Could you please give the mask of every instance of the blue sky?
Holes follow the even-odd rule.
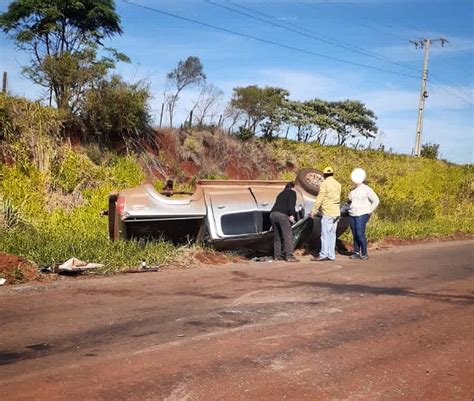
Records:
[[[408,42],[412,39],[446,37],[451,42],[448,47],[432,47],[429,69],[430,79],[426,107],[423,142],[440,143],[442,157],[458,163],[472,163],[474,142],[474,2],[470,0],[320,0],[211,0],[216,3],[250,13],[234,4],[240,5],[276,18],[273,22],[301,30],[324,40],[318,40],[263,23],[215,6],[204,0],[130,0],[135,3],[307,51],[395,72],[401,75],[358,66],[275,46],[175,19],[116,0],[117,10],[122,20],[124,34],[109,41],[107,45],[115,47],[131,57],[132,64],[118,66],[118,70],[129,81],[145,79],[150,82],[154,98],[152,103],[154,115],[158,115],[163,96],[166,75],[180,60],[192,55],[199,56],[203,62],[208,81],[221,88],[228,100],[234,87],[253,84],[279,86],[289,90],[291,98],[302,100],[316,97],[329,100],[346,99],[360,99],[377,114],[380,134],[376,144],[382,143],[398,152],[410,153],[414,142],[423,53]],[[0,70],[10,71],[10,91],[32,98],[40,97],[41,91],[21,76],[20,71],[27,58],[15,50],[12,42],[0,34]],[[177,121],[182,120],[198,95],[196,88],[183,93],[177,112]],[[5,10],[10,1],[0,0],[0,11]],[[376,54],[376,59],[349,49]],[[392,58],[395,64],[381,60],[379,56]],[[338,43],[338,47],[323,41]]]

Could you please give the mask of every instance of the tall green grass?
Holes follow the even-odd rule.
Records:
[[[73,256],[83,260],[102,263],[106,266],[100,271],[107,272],[138,266],[142,260],[151,265],[163,263],[175,257],[178,251],[170,243],[160,242],[146,244],[133,241],[123,241],[111,242],[108,238],[106,217],[101,216],[101,212],[107,208],[107,197],[109,192],[115,189],[138,185],[145,179],[136,158],[114,156],[102,165],[95,165],[84,154],[74,152],[69,148],[65,148],[60,151],[52,171],[51,182],[47,181],[42,173],[32,167],[26,170],[21,169],[17,166],[0,165],[0,174],[2,178],[0,186],[3,201],[8,200],[16,210],[21,210],[22,219],[18,223],[0,230],[0,250],[27,258],[40,265],[49,266],[63,262]],[[77,198],[76,193],[80,195],[75,207],[68,206]]]
[[[446,235],[462,232],[467,233],[474,233],[474,169],[472,165],[465,166],[455,165],[442,161],[398,155],[372,150],[355,150],[338,146],[321,146],[317,144],[305,144],[292,141],[278,140],[272,144],[272,151],[275,158],[300,168],[308,167],[322,169],[329,165],[334,168],[336,177],[343,185],[343,200],[347,198],[352,186],[350,178],[351,171],[358,166],[366,170],[369,184],[377,193],[381,200],[381,204],[372,218],[368,227],[368,238],[373,241],[393,236],[401,238],[415,238]],[[286,171],[280,176],[285,179],[291,179],[292,175]]]
[[[140,160],[134,155],[121,156],[92,144],[74,150],[61,139],[61,117],[57,111],[23,99],[13,98],[0,94],[0,133],[4,135],[0,144],[0,184],[0,251],[18,255],[47,266],[63,262],[72,256],[88,261],[104,263],[103,273],[138,266],[142,260],[151,265],[168,261],[179,256],[179,251],[167,242],[146,243],[117,241],[112,243],[108,238],[107,219],[99,214],[106,209],[108,192],[141,184],[145,180],[143,156]],[[218,131],[189,131],[183,132],[168,132],[168,139],[176,142],[175,152],[162,152],[153,156],[170,175],[184,178],[179,184],[182,190],[190,191],[198,178],[225,178],[229,164],[236,170],[256,172],[263,179],[294,179],[297,170],[306,167],[323,168],[330,164],[335,170],[336,178],[343,184],[343,199],[351,189],[350,174],[353,168],[362,167],[367,171],[369,183],[380,196],[382,202],[368,225],[368,236],[371,241],[380,240],[388,237],[413,238],[447,235],[459,232],[474,233],[474,166],[460,166],[441,161],[395,155],[378,151],[358,151],[343,147],[329,147],[286,140],[276,140],[270,143],[254,141],[250,144]],[[180,162],[193,160],[200,169],[196,175],[187,179],[180,169]],[[155,187],[160,188],[161,184],[155,182]]]

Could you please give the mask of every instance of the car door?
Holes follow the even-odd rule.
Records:
[[[211,238],[215,239],[256,234],[260,232],[260,225],[257,204],[255,199],[248,187],[240,186],[235,187],[215,188],[205,190],[206,202],[208,205],[208,228]]]
[[[256,199],[257,206],[262,223],[261,232],[268,232],[271,228],[270,213],[278,195],[284,188],[284,184],[280,185],[271,185],[253,186],[250,188]],[[296,204],[296,220],[298,220],[304,216],[305,211],[304,206],[304,200],[300,191],[296,190],[297,197]]]
[[[285,185],[278,186],[260,185],[252,185],[249,190],[255,198],[255,201],[257,205],[259,226],[259,232],[268,232],[271,228],[270,213],[273,206],[278,195],[283,189]]]

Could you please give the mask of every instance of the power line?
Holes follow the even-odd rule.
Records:
[[[342,63],[360,67],[363,68],[389,73],[414,79],[419,79],[416,76],[400,72],[369,65],[350,61],[324,54],[318,53],[312,51],[299,48],[271,40],[266,39],[256,36],[232,30],[227,28],[204,22],[194,19],[167,12],[159,9],[135,3],[128,0],[123,0],[121,1],[127,4],[163,15],[180,20],[202,26],[234,35],[257,41],[297,52],[327,59]]]
[[[431,79],[430,81],[432,85],[433,85],[439,88],[445,92],[457,98],[470,105],[470,106],[474,106],[474,103],[467,99],[448,89],[448,88],[455,89],[457,89],[452,87],[452,86],[445,83],[436,79],[435,80]]]
[[[315,32],[293,24],[286,23],[286,25],[298,28],[296,29],[292,29],[280,23],[274,23],[247,13],[236,10],[221,4],[216,3],[211,0],[206,0],[206,2],[214,6],[222,8],[230,11],[283,29],[303,35],[328,44],[346,49],[357,53],[375,58],[392,63],[393,64],[407,68],[411,70],[420,71],[419,69],[410,64],[401,62],[380,54],[356,46],[350,47],[351,45],[333,39],[326,36],[320,35],[320,37],[305,33],[306,32]],[[278,21],[278,19],[270,15],[261,12],[247,6],[241,5],[230,0],[226,2],[236,7],[243,9],[272,20]],[[470,101],[445,88],[440,86],[444,91],[462,100],[467,103],[471,104]],[[455,90],[464,95],[464,93],[454,85],[449,85],[448,83],[444,83],[447,87],[451,86]]]
[[[429,80],[432,84],[440,88],[449,94],[456,97],[469,105],[474,105],[471,101],[472,95],[459,85],[445,79],[441,80],[437,75],[430,73],[431,78]],[[401,39],[406,40],[406,38],[387,29],[387,28],[392,29],[396,29],[397,27],[412,30],[416,32],[422,32],[419,28],[409,24],[399,25],[386,25],[378,23],[379,24],[372,23],[372,25],[368,24],[359,24],[353,21],[350,21],[351,24],[361,26],[370,30],[373,30],[377,25],[388,30],[388,34]],[[458,66],[445,60],[440,63],[450,64],[448,65],[457,69],[467,76],[472,73],[459,66]],[[405,62],[405,65],[414,67],[413,63]],[[447,88],[449,88],[459,93],[457,94]]]
[[[279,21],[274,17],[269,15],[231,1],[226,1],[229,3],[242,9],[250,11],[256,14],[264,16],[267,20],[223,5],[210,0],[206,0],[206,2],[214,6],[222,8],[227,10],[270,25],[275,26],[288,31],[334,46],[359,54],[370,57],[419,72],[419,68],[408,66],[404,64],[385,56],[360,47],[348,44],[329,37],[324,35],[318,34],[320,36],[316,36],[314,32],[294,24],[285,23],[287,24],[275,23],[267,19]],[[289,28],[291,27],[297,28],[298,29]]]

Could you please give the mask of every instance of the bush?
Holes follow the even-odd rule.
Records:
[[[241,126],[236,134],[236,135],[240,140],[244,142],[249,140],[255,136],[252,130]]]
[[[41,172],[48,172],[55,153],[63,123],[63,117],[58,110],[42,106],[38,103],[23,98],[15,97],[0,93],[0,141],[0,159],[7,160],[15,163],[25,169],[33,166]]]
[[[421,157],[423,157],[431,159],[438,159],[440,146],[439,144],[429,143],[425,143],[427,144],[423,144],[420,153]]]
[[[149,132],[151,121],[149,106],[150,95],[148,86],[142,82],[127,84],[118,76],[114,76],[109,80],[102,80],[97,88],[89,90],[86,94],[79,114],[85,127],[85,136],[89,140],[108,145],[120,143],[131,144],[142,139],[144,135]]]

